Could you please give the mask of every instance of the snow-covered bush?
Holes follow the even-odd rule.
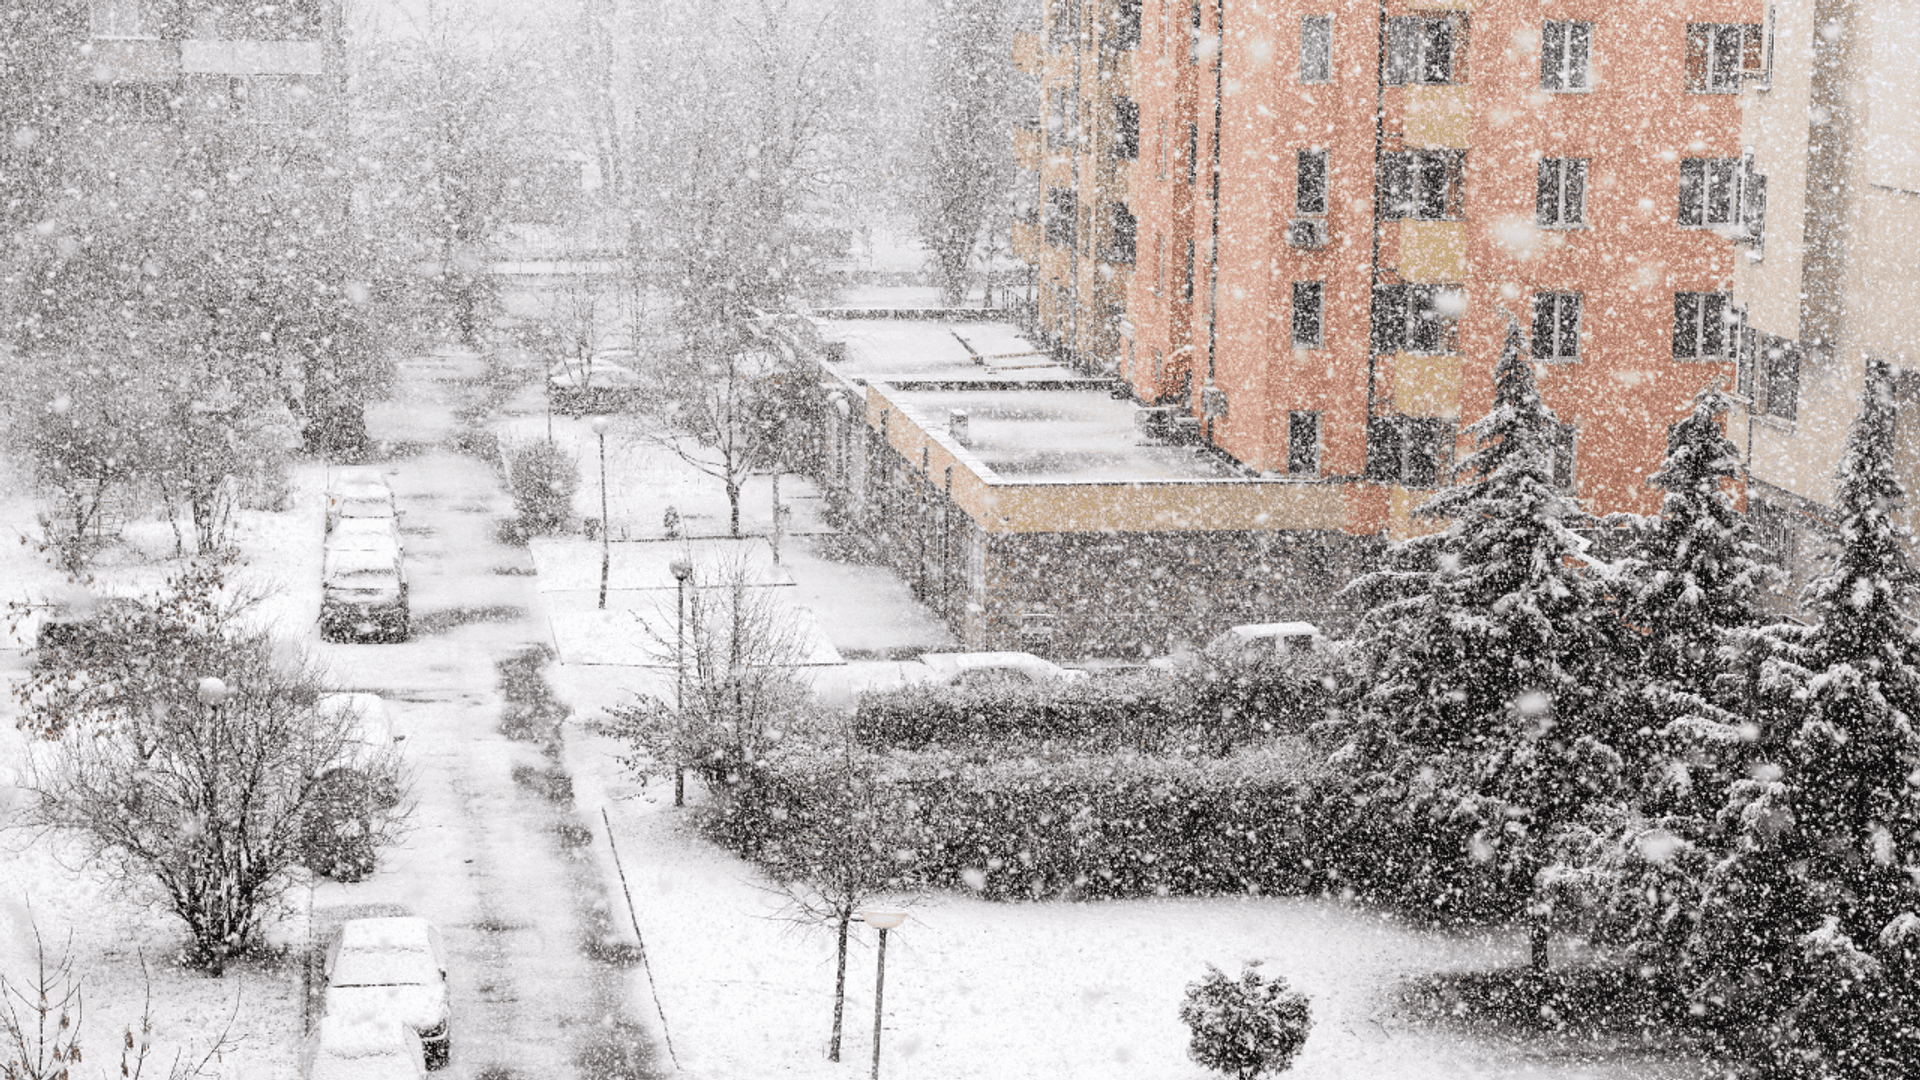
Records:
[[[1083,747],[1129,746],[1149,750],[1164,747],[1172,730],[1190,723],[1166,679],[1156,673],[1079,681],[1005,685],[988,688],[923,684],[863,695],[853,722],[854,736],[868,746],[914,748],[940,745],[962,746],[1024,738],[1067,741]]]
[[[1254,1080],[1264,1074],[1285,1072],[1303,1046],[1312,1026],[1307,996],[1291,990],[1283,977],[1264,978],[1257,970],[1258,962],[1247,963],[1239,979],[1232,980],[1210,964],[1206,976],[1189,985],[1179,1013],[1190,1030],[1189,1056],[1199,1064],[1242,1080]]]
[[[515,524],[521,537],[561,531],[572,516],[572,499],[580,484],[578,461],[572,456],[545,440],[535,440],[511,446],[507,451],[507,479],[516,514]]]
[[[1301,891],[1312,876],[1305,862],[1308,839],[1301,833],[1303,790],[1312,773],[1303,751],[1285,746],[1250,749],[1225,758],[1156,757],[1132,753],[991,757],[983,750],[874,753],[835,747],[789,747],[765,760],[750,784],[738,788],[709,825],[719,841],[755,860],[777,878],[818,857],[821,839],[835,834],[818,820],[840,801],[828,796],[849,772],[848,757],[863,782],[874,828],[847,835],[849,861],[882,850],[896,861],[902,888],[968,888],[990,898],[1093,898]]]

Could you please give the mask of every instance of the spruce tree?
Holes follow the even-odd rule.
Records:
[[[1728,834],[1726,852],[1708,879],[1694,953],[1701,976],[1700,1003],[1717,1016],[1761,1075],[1873,1077],[1920,1075],[1920,733],[1920,648],[1903,613],[1916,583],[1905,549],[1910,537],[1896,519],[1903,493],[1892,463],[1896,412],[1889,366],[1876,360],[1867,366],[1864,405],[1850,432],[1839,473],[1836,506],[1838,536],[1824,572],[1808,589],[1807,605],[1820,622],[1810,630],[1781,632],[1783,658],[1770,662],[1769,681],[1789,703],[1782,722],[1762,726],[1757,749],[1762,763],[1730,788],[1721,820]]]
[[[1539,395],[1519,330],[1510,325],[1496,372],[1493,409],[1469,429],[1478,440],[1454,484],[1428,500],[1419,513],[1448,521],[1440,532],[1397,545],[1392,556],[1408,570],[1373,575],[1355,587],[1388,595],[1362,622],[1359,676],[1363,684],[1348,741],[1335,757],[1357,773],[1362,817],[1385,812],[1418,830],[1445,820],[1461,845],[1449,851],[1444,837],[1430,858],[1484,862],[1508,885],[1527,893],[1533,966],[1546,968],[1553,873],[1563,843],[1613,792],[1620,762],[1594,675],[1604,659],[1595,582],[1583,571],[1585,542],[1572,530],[1582,517],[1577,501],[1552,482],[1558,420]]]

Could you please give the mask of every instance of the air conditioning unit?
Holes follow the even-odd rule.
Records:
[[[1295,218],[1290,221],[1287,230],[1287,243],[1292,247],[1304,250],[1315,250],[1325,247],[1328,241],[1327,223],[1323,218]]]

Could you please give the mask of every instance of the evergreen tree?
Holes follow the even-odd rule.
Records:
[[[1890,368],[1876,360],[1867,367],[1864,407],[1849,433],[1837,490],[1838,541],[1806,599],[1818,625],[1780,630],[1781,656],[1768,662],[1767,683],[1788,703],[1783,722],[1762,725],[1756,750],[1762,763],[1730,788],[1720,819],[1728,835],[1726,854],[1708,877],[1693,958],[1699,969],[1701,1002],[1733,1032],[1738,1048],[1763,1076],[1867,1077],[1920,1076],[1920,733],[1920,652],[1902,609],[1913,598],[1914,574],[1906,554],[1907,531],[1895,521],[1903,495],[1893,464],[1895,408]]]
[[[1449,520],[1443,531],[1398,545],[1395,554],[1416,569],[1375,575],[1356,586],[1388,595],[1363,621],[1359,673],[1364,685],[1346,745],[1335,757],[1357,772],[1361,816],[1384,812],[1419,831],[1444,820],[1463,847],[1435,849],[1428,858],[1485,862],[1509,886],[1527,892],[1533,966],[1546,967],[1554,870],[1563,843],[1614,791],[1620,757],[1593,677],[1605,657],[1594,581],[1582,571],[1584,542],[1569,526],[1581,516],[1576,500],[1553,484],[1553,450],[1559,422],[1539,396],[1518,328],[1510,327],[1496,371],[1494,408],[1471,428],[1478,448],[1462,465],[1458,481],[1426,502],[1420,513]]]

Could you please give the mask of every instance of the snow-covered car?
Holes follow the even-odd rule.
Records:
[[[446,955],[437,928],[420,917],[402,916],[348,920],[326,956],[324,1017],[356,1031],[383,1018],[402,1022],[419,1039],[426,1068],[438,1069],[450,1062],[450,999],[448,991]]]
[[[1150,668],[1171,672],[1198,666],[1220,669],[1241,666],[1290,657],[1304,657],[1325,651],[1326,641],[1315,624],[1302,621],[1283,621],[1267,623],[1236,625],[1216,636],[1197,652],[1188,650],[1157,658],[1148,662]]]
[[[369,1011],[367,1015],[324,1016],[321,1020],[311,1049],[306,1075],[311,1080],[422,1080],[427,1074],[422,1043],[413,1029],[393,1017]]]
[[[401,550],[396,543],[341,550],[328,549],[324,555],[320,623],[323,636],[330,640],[381,638],[404,641],[409,633],[408,587]]]
[[[364,470],[354,470],[338,476],[329,487],[327,497],[326,529],[331,532],[342,519],[353,518],[396,519],[398,515],[393,493],[385,481],[375,473]]]
[[[360,881],[373,872],[377,859],[373,816],[398,804],[401,796],[401,769],[393,750],[401,737],[394,734],[384,700],[374,693],[323,693],[316,704],[323,730],[340,730],[346,736],[336,758],[318,773],[303,837],[304,863],[314,872],[342,881]]]
[[[585,361],[562,362],[553,366],[548,372],[548,392],[553,408],[566,415],[582,415],[617,411],[633,401],[642,387],[642,378],[630,365],[634,359],[632,352],[617,351],[596,353]]]
[[[971,688],[988,688],[998,686],[1074,681],[1088,678],[1087,671],[1064,668],[1034,654],[1014,651],[995,652],[926,653],[919,658],[927,671],[909,677],[908,681]]]
[[[373,517],[342,517],[328,533],[325,542],[326,551],[373,550],[389,547],[403,548],[397,529],[397,519]]]

